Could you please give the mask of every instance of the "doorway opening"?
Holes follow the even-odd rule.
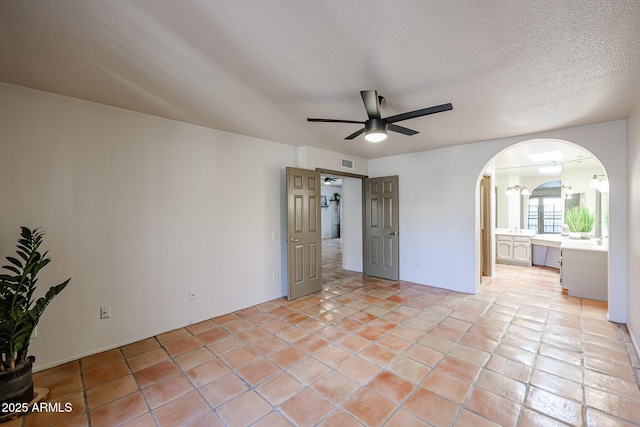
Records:
[[[500,152],[489,162],[478,178],[479,195],[489,176],[492,193],[488,212],[491,217],[488,222],[483,220],[482,200],[476,205],[480,223],[479,230],[488,224],[490,244],[478,243],[478,265],[479,287],[483,282],[483,274],[486,269],[483,260],[488,260],[495,267],[496,262],[511,264],[518,263],[560,270],[561,284],[570,296],[583,296],[581,287],[572,288],[563,277],[563,272],[571,271],[568,266],[561,264],[562,251],[579,244],[581,251],[588,247],[595,252],[608,251],[608,221],[609,215],[608,180],[606,172],[601,162],[585,149],[567,141],[552,139],[538,139],[519,143]],[[580,242],[570,240],[565,213],[575,205],[593,217],[593,223],[587,232],[583,232]],[[604,288],[603,297],[594,299],[607,300],[608,280],[607,276],[608,266],[604,265],[604,277],[598,285]]]
[[[327,208],[321,208],[322,221],[321,225],[322,229],[323,282],[327,282],[337,275],[343,275],[347,272],[363,273],[362,257],[363,251],[362,215],[363,181],[367,176],[338,171],[316,168],[321,173],[322,189],[322,195],[326,196]],[[326,178],[331,179],[325,184]]]
[[[342,268],[342,237],[341,233],[343,224],[342,211],[343,192],[342,188],[343,178],[340,176],[329,174],[321,174],[321,219],[322,241],[322,256],[323,282],[326,283],[337,278],[341,274]]]

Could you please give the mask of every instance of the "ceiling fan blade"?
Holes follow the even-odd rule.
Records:
[[[419,132],[408,128],[393,124],[388,124],[387,129],[391,131],[397,132],[402,134],[410,136],[419,133]]]
[[[440,105],[417,110],[388,117],[384,119],[388,123],[394,123],[400,121],[406,120],[440,112],[451,110],[453,109],[452,103],[450,103]]]
[[[364,121],[340,120],[342,119],[331,119],[311,118],[307,118],[308,123],[309,122],[321,122],[342,123],[349,123],[360,124],[364,124]]]
[[[367,91],[361,91],[361,96],[363,100],[369,119],[375,118],[376,119],[381,119],[379,108],[379,99],[376,90],[369,90]]]
[[[365,129],[363,128],[346,137],[345,140],[351,140],[364,133],[365,131]]]

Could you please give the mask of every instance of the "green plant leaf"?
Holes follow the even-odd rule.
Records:
[[[15,267],[6,265],[7,266],[3,266],[3,268],[8,270],[18,275],[19,277],[21,274],[21,272],[17,269]]]
[[[10,264],[3,267],[16,276],[6,274],[0,275],[0,353],[5,355],[4,366],[10,368],[15,365],[15,357],[19,361],[26,358],[30,339],[33,331],[45,309],[54,297],[66,287],[70,279],[49,289],[45,295],[34,302],[32,298],[36,290],[37,276],[40,271],[50,263],[50,259],[46,257],[48,252],[39,253],[38,249],[42,242],[44,233],[37,229],[32,231],[25,227],[21,227],[21,237],[18,241],[17,250],[18,256],[24,260],[24,264],[14,257],[6,257]]]
[[[574,206],[565,212],[565,221],[568,227],[571,232],[589,232],[593,227],[594,221],[594,217],[589,211],[586,207]]]
[[[21,262],[17,259],[16,258],[7,256],[6,259],[17,267],[19,268],[23,268],[23,266]]]

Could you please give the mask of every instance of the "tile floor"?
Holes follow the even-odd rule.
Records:
[[[561,426],[640,426],[640,365],[625,327],[606,321],[606,304],[561,295],[557,270],[498,266],[496,277],[487,278],[481,292],[473,296],[415,284],[375,279],[339,269],[340,241],[326,241],[324,290],[292,302],[278,299],[37,373],[35,385],[51,388],[50,402],[72,403],[73,412],[31,414],[7,423],[2,427],[29,426],[293,426]]]

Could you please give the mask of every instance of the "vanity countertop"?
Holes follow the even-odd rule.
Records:
[[[608,252],[608,246],[606,240],[592,238],[587,240],[574,239],[558,234],[536,234],[533,230],[519,229],[495,229],[495,235],[531,237],[531,244],[552,247],[577,250],[586,250]]]
[[[532,244],[537,245],[560,248],[562,244],[564,237],[559,234],[537,234],[532,237],[531,242]]]
[[[518,236],[527,237],[532,237],[536,235],[535,231],[526,229],[505,229],[497,228],[499,229],[495,229],[495,234],[498,235]]]
[[[588,251],[608,252],[608,245],[600,239],[594,239],[594,238],[587,240],[572,239],[564,237],[562,241],[561,249],[583,250]]]

